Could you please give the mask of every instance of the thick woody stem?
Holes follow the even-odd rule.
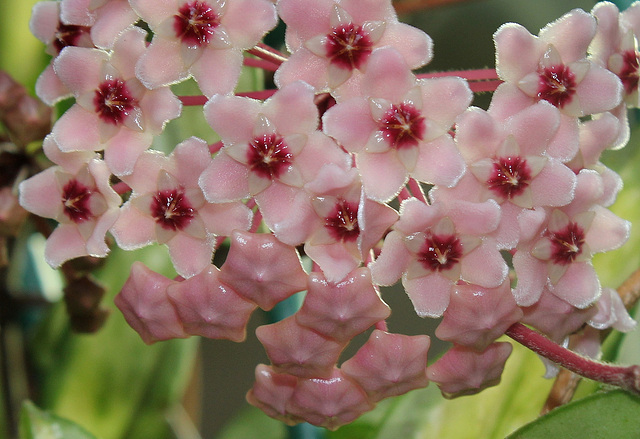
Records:
[[[581,376],[589,379],[623,388],[636,394],[640,394],[640,366],[635,365],[627,367],[609,365],[592,360],[575,353],[555,343],[541,334],[519,323],[515,323],[506,331],[507,335],[529,349],[557,364]]]

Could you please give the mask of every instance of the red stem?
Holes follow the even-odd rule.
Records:
[[[527,348],[569,370],[584,377],[600,382],[617,386],[640,395],[640,366],[635,365],[627,367],[609,365],[592,360],[577,354],[555,343],[539,333],[520,323],[516,323],[506,330],[507,335]]]
[[[431,78],[444,77],[455,76],[460,77],[466,79],[470,81],[474,81],[495,80],[499,79],[495,69],[477,69],[475,70],[468,70],[452,71],[438,72],[426,73],[417,75],[418,78]]]
[[[265,45],[262,44],[246,51],[248,53],[257,57],[263,60],[274,64],[278,66],[284,62],[287,58],[276,50]]]
[[[274,63],[260,59],[250,58],[244,58],[243,64],[246,66],[255,67],[263,69],[269,71],[276,71],[279,66]]]

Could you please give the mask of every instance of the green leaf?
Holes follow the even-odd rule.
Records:
[[[638,437],[640,430],[640,398],[622,390],[616,390],[611,392],[595,394],[554,410],[538,420],[520,429],[508,437],[508,439],[545,439],[549,438],[560,439],[588,438],[609,439],[632,438]]]
[[[287,439],[287,427],[281,422],[269,417],[256,407],[249,406],[237,414],[224,428],[215,439],[243,439],[257,437],[264,439]]]
[[[154,270],[170,277],[176,276],[164,247],[151,246],[134,252],[126,252],[116,248],[108,258],[104,267],[94,274],[108,287],[108,293],[103,302],[112,312],[105,326],[95,335],[72,334],[69,330],[67,317],[62,304],[50,315],[31,345],[31,353],[39,370],[41,381],[39,404],[56,413],[88,427],[105,439],[144,439],[152,437],[156,439],[167,437],[169,431],[166,420],[166,413],[181,397],[192,369],[197,347],[198,338],[160,342],[150,346],[144,344],[136,332],[127,325],[122,315],[113,304],[113,296],[119,291],[126,280],[133,260],[140,260]]]
[[[93,435],[77,424],[73,422],[45,411],[41,410],[29,401],[24,401],[20,416],[19,435],[19,439],[97,439]]]

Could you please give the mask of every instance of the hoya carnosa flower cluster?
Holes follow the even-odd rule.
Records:
[[[268,310],[295,293],[307,291],[302,307],[293,316],[256,330],[272,365],[259,365],[248,401],[287,423],[306,421],[333,429],[351,421],[383,399],[435,382],[447,396],[471,394],[498,382],[511,345],[495,342],[514,322],[525,321],[559,342],[586,323],[597,329],[634,327],[615,293],[602,289],[591,262],[592,254],[617,248],[627,240],[630,224],[608,211],[622,185],[619,176],[598,161],[602,150],[621,147],[629,139],[625,105],[638,106],[640,4],[621,13],[610,3],[599,4],[591,14],[575,9],[532,36],[522,25],[506,24],[495,33],[497,86],[488,110],[470,107],[473,87],[463,78],[413,74],[432,59],[432,40],[423,31],[399,22],[389,0],[153,0],[43,1],[34,8],[32,28],[55,58],[37,83],[37,92],[48,104],[73,95],[76,103],[55,123],[44,150],[55,166],[21,183],[20,203],[31,212],[60,222],[47,244],[47,261],[55,267],[78,255],[106,256],[105,234],[111,232],[122,249],[134,249],[154,243],[166,244],[179,278],[167,279],[137,262],[115,303],[146,343],[194,335],[243,341],[249,316],[257,307]],[[182,104],[169,87],[192,76],[203,93],[204,117],[222,141],[214,146],[194,137],[184,139],[169,155],[149,148],[169,120],[180,117]],[[419,316],[443,318],[435,335],[455,345],[447,354],[427,368],[429,337],[388,333],[385,320],[391,313],[378,288],[401,280]],[[243,63],[275,70],[276,90],[262,92],[263,100],[233,94]],[[259,42],[279,18],[285,22],[288,58]],[[353,337],[373,328],[369,339],[353,357],[338,365],[340,354]],[[220,268],[211,264],[212,255],[227,236],[230,242],[229,255]],[[311,270],[303,269],[302,255],[314,261]],[[132,24],[143,21],[150,32]]]

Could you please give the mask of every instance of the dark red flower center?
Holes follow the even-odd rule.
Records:
[[[331,63],[347,70],[360,69],[365,61],[372,51],[373,43],[367,33],[365,33],[361,26],[354,25],[353,23],[346,23],[333,28],[331,32],[327,36],[326,51]]]
[[[215,34],[215,29],[220,23],[218,15],[210,5],[203,1],[195,1],[186,3],[182,6],[174,17],[174,22],[173,26],[177,37],[187,44],[201,46],[208,44],[211,38]]]
[[[113,79],[103,81],[95,92],[94,102],[95,110],[102,121],[116,125],[122,124],[125,118],[136,108],[138,104],[137,100],[133,97],[122,79]]]
[[[188,225],[194,216],[195,212],[182,190],[175,189],[171,190],[158,191],[153,198],[151,205],[151,210],[152,216],[158,224],[165,229],[170,230],[181,230]]]
[[[379,130],[389,143],[390,147],[398,149],[417,146],[420,141],[423,140],[426,129],[425,119],[417,109],[412,104],[403,102],[398,105],[394,105],[388,110],[384,114],[382,118],[379,122]]]
[[[76,180],[75,178],[66,183],[62,190],[62,194],[63,212],[70,220],[77,224],[84,222],[92,218],[93,216],[89,206],[90,198],[92,194],[92,190]]]
[[[492,173],[487,183],[490,189],[499,195],[507,199],[520,195],[530,184],[531,176],[531,171],[526,160],[518,156],[513,157],[501,157],[494,160],[493,169]]]
[[[286,171],[286,169],[292,164],[293,157],[282,137],[274,133],[255,137],[249,144],[247,155],[248,163],[251,170],[260,176],[266,178],[277,178]]]
[[[551,259],[554,263],[564,265],[572,263],[583,251],[583,245],[585,242],[585,232],[579,225],[574,222],[570,222],[563,230],[556,232],[549,232],[548,236],[552,243],[552,248]]]
[[[346,242],[354,241],[358,238],[360,231],[357,218],[358,208],[358,204],[348,202],[339,198],[331,214],[325,218],[325,226],[332,237],[339,241]]]
[[[571,101],[572,97],[576,92],[576,88],[575,75],[567,65],[560,64],[549,67],[545,67],[539,75],[538,90],[538,97],[547,101],[557,107],[562,108]]]
[[[637,90],[638,91],[640,63],[640,53],[634,50],[630,50],[623,53],[623,67],[619,75],[627,94],[631,94]]]
[[[76,46],[80,38],[84,35],[90,33],[90,27],[64,24],[60,22],[54,35],[53,46],[58,54],[67,46]]]
[[[455,235],[444,235],[446,236],[432,235],[428,236],[422,249],[418,255],[417,260],[422,263],[424,267],[432,271],[442,271],[451,269],[458,263],[463,254],[463,250],[462,245],[458,237]]]

